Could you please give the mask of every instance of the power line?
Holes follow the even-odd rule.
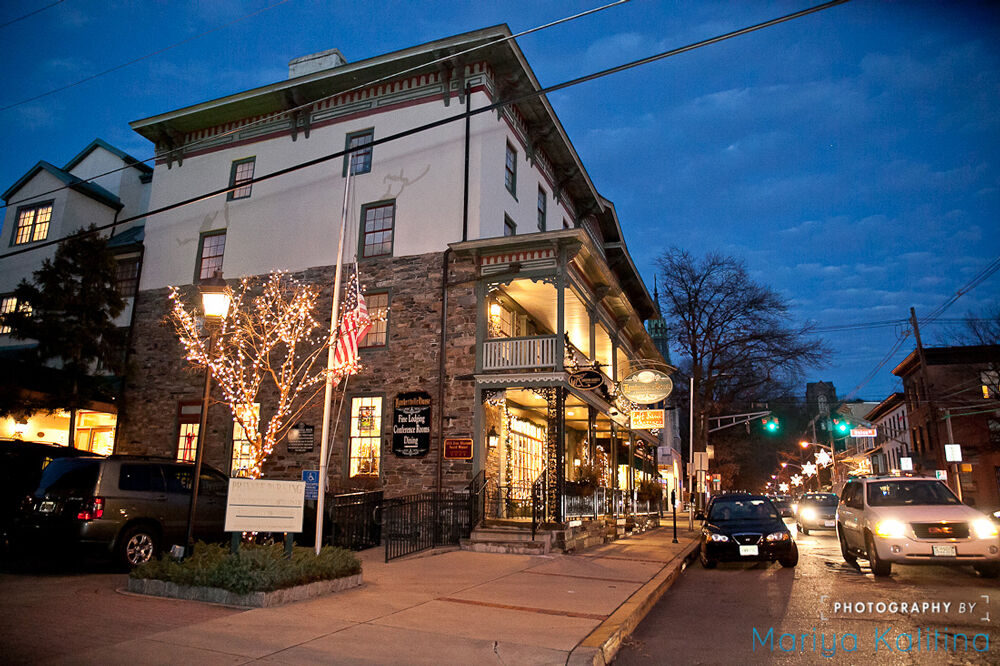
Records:
[[[842,4],[849,0],[832,0],[823,4],[685,46],[660,53],[569,80],[565,82],[518,95],[507,100],[501,100],[473,110],[466,111],[369,142],[366,146],[374,147],[446,125],[470,117],[493,111],[540,96],[634,68],[769,27]],[[238,185],[230,185],[121,220],[93,228],[95,233],[167,212],[223,194],[242,187],[273,179],[345,156],[349,152],[347,148],[267,174],[243,181]],[[65,239],[54,239],[49,241],[44,241],[0,255],[0,260],[60,243]]]
[[[65,1],[66,0],[56,0],[56,1],[42,7],[0,24],[1,29],[18,22],[49,9]]]
[[[569,16],[504,37],[499,37],[486,43],[453,53],[376,78],[355,85],[328,96],[319,98],[284,110],[282,116],[307,109],[321,102],[383,82],[499,43],[508,41],[602,11],[609,8],[629,2],[631,0],[617,0],[611,3]],[[270,121],[267,116],[258,120],[249,122],[220,133],[187,143],[183,148],[189,150],[204,143],[215,142],[220,139]],[[0,205],[0,209],[15,205],[66,189],[70,185],[63,185],[33,196]],[[88,182],[131,168],[130,164],[98,174],[83,181]],[[149,163],[175,152],[176,149],[169,149],[139,162]]]
[[[21,100],[5,106],[0,107],[0,111],[4,111],[45,97],[77,86],[160,54],[205,36],[219,31],[289,2],[291,0],[280,0],[275,3],[230,22],[203,32],[173,44],[107,69],[101,71],[73,82]]]

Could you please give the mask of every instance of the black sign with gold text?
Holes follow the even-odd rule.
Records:
[[[431,416],[431,395],[425,392],[408,392],[398,394],[394,400],[392,450],[395,455],[403,457],[420,457],[426,455],[430,448]]]

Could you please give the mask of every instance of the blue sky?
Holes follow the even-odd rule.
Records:
[[[896,319],[932,311],[1000,254],[1000,11],[996,3],[854,1],[820,13],[551,95],[550,99],[597,186],[617,207],[635,262],[652,290],[655,257],[672,244],[699,254],[716,250],[744,258],[754,276],[789,298],[795,318],[822,326]],[[127,127],[133,120],[286,78],[290,58],[337,47],[350,62],[505,21],[515,33],[597,6],[599,2],[331,2],[291,0],[205,36],[197,36],[277,3],[273,0],[242,2],[69,0],[0,30],[4,79],[1,108],[194,37],[190,42],[69,89],[0,112],[0,185],[4,190],[40,159],[62,165],[97,136],[144,160],[153,147]],[[543,86],[807,8],[808,2],[631,2],[518,40]],[[898,329],[880,328],[824,333],[835,351],[828,367],[811,373],[807,380],[832,380],[841,395],[854,389],[892,347]],[[1000,273],[953,304],[944,317],[956,317],[998,303]],[[909,341],[857,395],[877,401],[897,387],[890,369],[912,347]],[[50,0],[3,2],[0,24],[49,4]],[[944,341],[945,325],[922,330],[926,345]]]

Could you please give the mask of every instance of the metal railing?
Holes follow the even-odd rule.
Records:
[[[382,536],[385,543],[385,561],[445,544],[459,544],[460,540],[469,537],[474,526],[473,519],[475,513],[473,497],[468,491],[454,492],[428,492],[386,500],[383,504]]]
[[[328,543],[352,550],[360,550],[381,545],[381,526],[379,522],[379,514],[382,508],[383,498],[383,491],[374,491],[334,495],[328,501]]]
[[[543,471],[533,483],[531,487],[531,493],[532,539],[534,539],[538,525],[545,520],[547,516],[546,505],[546,475]]]
[[[484,516],[488,518],[505,519],[530,518],[532,509],[531,500],[532,485],[523,483],[513,483],[508,485],[500,486],[496,479],[489,479],[484,486]]]
[[[483,369],[488,371],[492,370],[523,369],[551,367],[556,366],[556,336],[537,336],[535,337],[494,339],[486,341],[483,348]]]

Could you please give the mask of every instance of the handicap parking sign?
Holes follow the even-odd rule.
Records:
[[[319,470],[302,470],[302,480],[306,483],[305,492],[305,500],[318,500],[319,488]]]

